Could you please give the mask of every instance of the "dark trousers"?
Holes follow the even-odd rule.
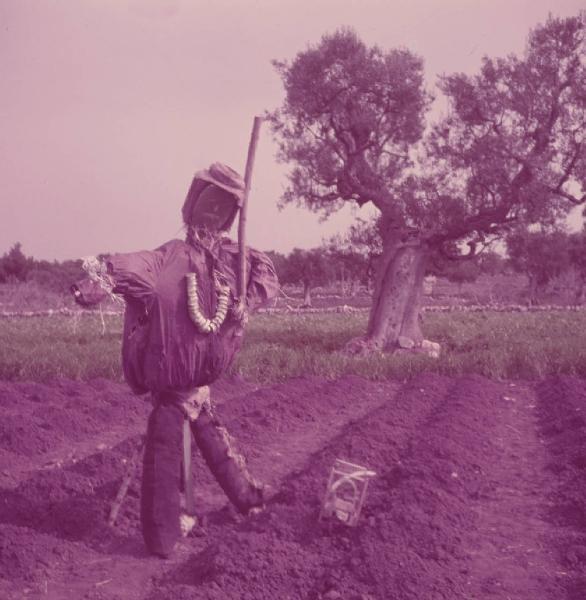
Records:
[[[162,402],[156,405],[149,418],[144,455],[141,500],[141,525],[146,546],[151,553],[164,557],[168,557],[181,534],[180,523],[181,506],[180,499],[184,411],[175,403]],[[228,432],[205,406],[196,420],[191,421],[191,431],[206,463],[229,499],[242,514],[247,514],[253,508],[263,505],[263,488],[249,474],[242,456],[237,453]]]

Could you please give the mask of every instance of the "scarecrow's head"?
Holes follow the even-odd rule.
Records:
[[[244,182],[241,176],[229,167],[220,163],[214,163],[207,169],[197,172],[194,177],[182,209],[183,220],[189,231],[201,230],[214,235],[220,233],[228,231],[233,223],[244,196]]]

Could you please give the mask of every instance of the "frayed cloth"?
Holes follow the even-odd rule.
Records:
[[[172,404],[178,407],[182,411],[186,418],[192,421],[197,419],[204,405],[211,415],[212,411],[211,399],[209,386],[202,386],[186,392],[174,391],[152,393],[151,400],[154,408],[160,404]]]

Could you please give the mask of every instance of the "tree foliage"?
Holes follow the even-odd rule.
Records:
[[[576,283],[575,300],[577,303],[581,302],[586,286],[586,224],[584,228],[581,232],[571,235],[569,243],[569,257],[571,266],[576,275]]]
[[[426,272],[429,275],[444,278],[454,283],[461,285],[465,283],[472,283],[481,275],[482,271],[481,266],[477,257],[467,260],[454,260],[438,257],[438,260],[432,261]]]
[[[423,90],[422,60],[406,49],[383,52],[379,47],[368,48],[352,30],[344,29],[323,37],[320,44],[297,55],[292,63],[274,62],[286,90],[286,99],[282,107],[270,116],[273,129],[279,140],[279,159],[292,165],[288,187],[282,199],[282,203],[301,202],[311,209],[328,214],[338,209],[346,201],[354,201],[361,205],[372,200],[379,208],[393,206],[392,185],[410,163],[408,147],[420,139],[424,128],[423,114],[429,99]]]
[[[68,260],[61,262],[55,261],[37,260],[24,254],[21,243],[17,242],[0,258],[0,283],[15,283],[29,281],[34,281],[42,287],[57,292],[67,291],[70,285],[81,278],[84,274],[80,260]]]
[[[502,232],[503,226],[534,223],[553,224],[574,205],[584,201],[583,190],[585,178],[583,142],[585,113],[584,25],[580,17],[565,19],[551,18],[543,25],[531,32],[524,57],[509,56],[503,59],[484,59],[479,74],[474,76],[459,74],[443,77],[439,85],[450,101],[451,114],[434,127],[427,144],[429,163],[433,168],[433,176],[421,181],[421,212],[416,217],[429,228],[434,229],[433,239],[439,243],[472,235],[480,242],[488,235]],[[435,219],[432,210],[439,207],[440,223]]]
[[[569,251],[568,249],[570,263],[579,273],[584,280],[586,280],[586,226],[582,231],[571,235],[569,241]]]
[[[278,279],[282,282],[284,281],[287,259],[285,255],[276,251],[267,251],[266,253],[272,262],[276,272]]]
[[[294,248],[285,261],[282,277],[282,283],[301,284],[308,287],[313,287],[327,283],[331,277],[332,273],[332,266],[322,248],[304,249]]]
[[[506,269],[506,260],[504,256],[493,250],[487,249],[479,254],[477,258],[480,270],[482,274],[493,276],[495,275],[502,274]]]
[[[33,265],[33,259],[25,256],[23,252],[21,243],[17,242],[0,258],[0,282],[8,282],[25,281]]]
[[[544,231],[518,231],[509,236],[506,241],[511,265],[518,272],[528,275],[538,287],[542,287],[566,270],[570,266],[569,237],[565,232],[559,231],[548,232]]]
[[[542,230],[536,231],[518,230],[508,236],[506,242],[510,264],[514,270],[527,276],[529,281],[529,302],[535,302],[539,294],[543,292],[550,282],[572,270],[576,275],[576,297],[580,297],[583,283],[586,278],[586,264],[581,252],[586,246],[583,233],[570,235],[563,230]]]
[[[292,62],[275,63],[287,93],[283,106],[271,115],[273,130],[279,142],[279,159],[292,165],[288,187],[281,202],[298,201],[327,215],[349,200],[361,205],[371,200],[384,214],[383,239],[390,237],[391,231],[416,229],[429,246],[445,250],[456,247],[451,242],[465,239],[475,245],[515,224],[554,222],[575,204],[584,202],[585,163],[583,145],[585,111],[584,26],[581,18],[551,19],[530,33],[524,57],[485,58],[477,76],[457,74],[441,77],[439,87],[450,103],[450,113],[431,129],[414,170],[411,151],[422,135],[428,96],[423,89],[422,61],[405,49],[387,51],[366,47],[353,31],[344,29],[323,37],[320,43],[298,54]]]

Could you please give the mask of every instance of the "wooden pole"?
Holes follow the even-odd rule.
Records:
[[[240,262],[239,267],[238,290],[239,299],[242,307],[245,307],[246,295],[246,239],[245,234],[247,211],[248,199],[250,191],[252,173],[261,124],[263,119],[258,115],[254,119],[249,146],[244,179],[245,187],[239,220],[238,233],[239,256]]]
[[[188,515],[193,516],[195,509],[192,469],[191,433],[190,422],[188,418],[185,418],[183,424],[183,459],[182,463],[183,469],[183,474],[185,497],[185,511]]]
[[[140,457],[145,444],[145,438],[142,438],[138,446],[133,453],[127,465],[126,471],[116,497],[111,507],[108,523],[111,527],[115,524],[120,508],[125,497],[137,467],[137,463]]]

